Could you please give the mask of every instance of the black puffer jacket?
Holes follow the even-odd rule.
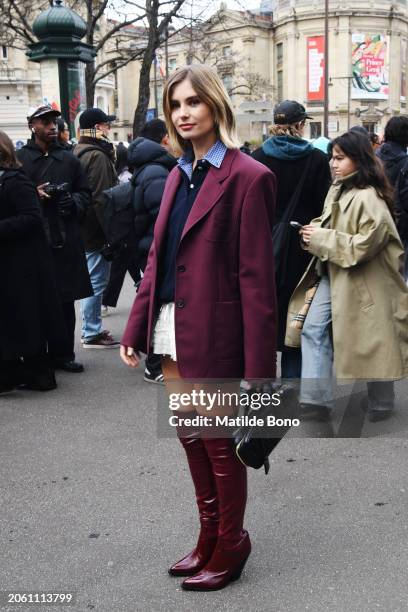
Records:
[[[135,213],[134,222],[141,270],[145,268],[147,257],[153,238],[153,230],[158,214],[166,180],[170,171],[177,163],[176,159],[172,156],[159,144],[151,140],[139,137],[130,144],[128,150],[128,161],[133,170],[132,181],[134,185],[134,191],[133,204]]]

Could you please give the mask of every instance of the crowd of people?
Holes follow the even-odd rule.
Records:
[[[142,353],[146,356],[144,380],[165,384],[169,393],[188,393],[216,378],[236,390],[243,379],[253,386],[277,376],[277,351],[281,352],[281,377],[301,380],[299,401],[302,415],[322,420],[329,419],[333,408],[333,379],[367,379],[366,411],[372,422],[390,417],[394,409],[394,382],[408,374],[408,292],[407,283],[408,207],[408,117],[393,117],[387,124],[382,145],[362,128],[355,128],[328,143],[321,151],[304,137],[308,114],[300,102],[285,100],[275,107],[270,137],[252,153],[247,142],[240,148],[231,102],[217,74],[209,67],[191,65],[171,74],[162,93],[165,122],[157,119],[146,124],[138,138],[115,149],[108,135],[115,117],[95,108],[86,109],[79,117],[79,143],[73,147],[68,141],[68,128],[57,110],[43,104],[28,116],[29,142],[16,153],[8,136],[0,131],[0,263],[5,290],[0,305],[0,387],[3,392],[17,387],[44,390],[56,388],[55,368],[78,374],[84,369],[74,354],[75,300],[81,300],[83,349],[120,349],[120,356],[129,367],[138,367]],[[197,547],[168,570],[172,576],[184,576],[183,589],[201,591],[220,589],[239,577],[251,552],[251,540],[243,525],[247,496],[246,468],[237,457],[232,438],[203,436],[200,429],[179,426],[178,431],[194,484],[200,521]],[[127,271],[135,283],[136,296],[121,342],[102,326],[102,317],[115,308]],[[107,241],[106,208],[114,202],[122,212],[131,211],[128,236],[118,246]],[[199,415],[235,414],[237,407],[218,404],[197,407],[187,403],[176,411],[181,421]]]

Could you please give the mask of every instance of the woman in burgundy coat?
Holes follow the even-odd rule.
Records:
[[[128,366],[138,367],[140,350],[147,354],[151,348],[163,357],[163,372],[169,393],[202,388],[207,379],[222,379],[229,389],[243,378],[249,381],[275,377],[275,364],[277,320],[272,241],[272,230],[275,199],[275,177],[267,168],[239,151],[231,102],[218,76],[208,67],[191,65],[174,71],[165,86],[163,108],[172,145],[182,155],[167,180],[146,269],[122,340],[121,357]],[[179,438],[185,450],[195,489],[201,527],[196,549],[169,568],[170,575],[189,576],[182,585],[185,590],[213,590],[222,588],[239,577],[251,550],[250,539],[243,526],[247,492],[246,468],[236,457],[233,441],[229,438],[207,438],[198,431],[179,429]],[[210,412],[206,406],[189,405],[178,409],[179,424],[182,416],[231,414],[234,408],[217,405]]]

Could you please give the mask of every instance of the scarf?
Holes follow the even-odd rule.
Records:
[[[80,129],[80,138],[79,142],[82,144],[95,144],[99,145],[112,160],[114,163],[116,160],[116,152],[115,148],[113,144],[108,137],[101,131],[94,128],[88,129]]]

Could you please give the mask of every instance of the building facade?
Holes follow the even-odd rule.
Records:
[[[393,115],[406,113],[407,46],[408,34],[408,9],[406,0],[329,0],[329,136],[334,137],[354,125],[363,125],[371,131],[382,132],[388,119]],[[276,99],[296,99],[304,103],[314,119],[310,124],[310,136],[315,137],[323,132],[324,64],[324,0],[276,0],[274,15],[273,35],[274,79],[277,91]]]
[[[314,119],[309,122],[307,136],[313,138],[323,133],[324,66],[324,0],[264,0],[258,12],[228,10],[225,5],[202,25],[184,29],[171,37],[166,45],[158,50],[156,65],[152,66],[149,117],[162,114],[161,98],[166,74],[187,63],[206,63],[216,68],[231,96],[236,111],[239,137],[256,144],[268,135],[268,125],[272,122],[274,104],[283,99],[295,99],[304,104]],[[406,113],[408,33],[408,0],[329,0],[329,136],[333,137],[354,125],[364,125],[371,131],[382,132],[387,121],[392,115]],[[39,65],[29,61],[22,50],[12,49],[2,46],[0,56],[0,125],[15,141],[27,138],[26,112],[29,107],[40,103],[46,95],[41,88]],[[112,129],[113,140],[128,140],[132,138],[133,115],[137,104],[140,63],[133,61],[96,84],[95,104],[107,112],[116,114],[118,118]],[[97,62],[109,59],[109,50],[98,55]],[[135,27],[135,45],[140,44],[141,32]]]

